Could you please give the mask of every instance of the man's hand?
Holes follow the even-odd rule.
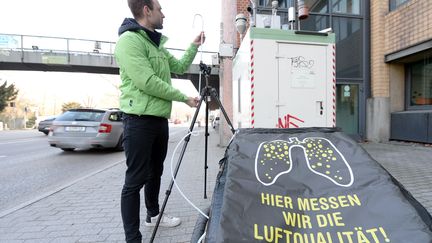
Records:
[[[206,39],[204,32],[202,32],[194,39],[195,40],[191,43],[197,46],[198,47],[203,43],[205,42],[205,37]]]
[[[188,99],[185,103],[191,107],[197,107],[197,106],[199,102],[199,98],[197,97],[193,98],[195,97],[188,97]]]

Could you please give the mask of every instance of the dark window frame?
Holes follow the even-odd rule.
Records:
[[[258,0],[257,7],[261,8],[263,7],[271,9],[271,8],[271,4],[272,0],[261,0],[259,1]],[[285,9],[289,8],[288,4],[288,0],[278,0],[279,4],[280,4],[281,1],[284,6],[280,7],[279,5],[279,8]],[[268,2],[266,5],[259,2],[264,2]],[[269,5],[270,5],[270,7],[268,6],[267,5]]]
[[[338,12],[334,12],[334,5],[333,0],[331,0],[329,1],[330,7],[330,13],[332,13],[332,15],[336,16],[340,15],[345,16],[352,16],[363,17],[364,13],[363,6],[364,5],[360,2],[364,0],[359,0],[359,13],[348,13]]]
[[[327,15],[340,16],[349,17],[362,18],[364,17],[364,13],[363,4],[360,3],[364,0],[359,0],[360,5],[359,8],[359,13],[357,14],[352,13],[334,12],[333,9],[333,0],[327,0],[327,3],[325,4],[327,8],[327,12],[316,12],[309,9],[309,14],[320,15]],[[268,11],[271,13],[272,10],[271,6],[263,5],[258,2],[257,6],[258,12],[261,10]],[[288,11],[289,6],[290,8],[288,1],[286,1],[286,7],[280,7],[278,8],[278,12],[282,12],[287,13]],[[296,1],[298,0],[293,0]]]
[[[389,0],[389,12],[395,11],[396,10],[400,7],[404,5],[410,1],[411,0],[404,0],[404,2],[398,4],[397,5],[395,1],[397,0]]]
[[[361,80],[365,79],[363,71],[364,69],[364,59],[365,57],[362,52],[358,54],[360,59],[356,58],[351,60],[358,61],[359,69],[360,70],[354,71],[359,73],[355,77],[352,72],[347,75],[343,71],[345,70],[340,69],[340,65],[339,61],[341,58],[340,53],[345,53],[340,51],[343,47],[339,38],[342,36],[339,30],[336,40],[336,53],[337,57],[336,59],[339,64],[336,64],[336,74],[337,78],[346,79],[351,79],[349,78],[357,79],[361,79]],[[331,26],[336,34],[336,28],[333,27],[338,23],[337,19],[339,19],[339,26],[341,26],[341,20],[348,21],[348,20],[353,22],[357,20],[360,25],[360,30],[365,28],[362,18],[356,17],[350,17],[337,15],[333,15],[331,19]],[[354,26],[350,25],[347,25],[347,36],[351,36],[353,33],[348,34],[348,32],[352,32]],[[358,40],[363,47],[364,45],[364,33],[359,33],[362,35]],[[351,43],[350,41],[346,43]],[[351,63],[355,64],[354,62]]]
[[[428,110],[432,110],[432,105],[411,105],[411,100],[412,74],[412,67],[413,65],[423,61],[424,60],[416,62],[406,64],[405,67],[405,109],[408,111],[417,111]]]

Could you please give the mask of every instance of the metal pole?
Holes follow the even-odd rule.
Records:
[[[24,49],[23,45],[24,39],[23,35],[21,35],[21,50],[22,56],[21,57],[21,61],[24,62],[24,52],[23,47]]]
[[[208,130],[208,126],[209,108],[209,104],[210,100],[208,99],[210,94],[207,86],[205,89],[205,102],[206,102],[205,119],[206,123],[205,128],[205,150],[204,169],[204,199],[207,199],[206,186],[207,176],[208,162],[207,164],[208,152],[208,137],[209,135]],[[207,75],[206,78],[207,80]]]
[[[200,63],[202,63],[203,57],[202,44],[203,46],[203,36],[204,26],[204,22],[203,18],[201,14],[195,14],[193,22],[193,27],[195,27],[195,21],[197,16],[201,18],[201,32],[200,49]],[[202,76],[200,71],[199,76],[199,78],[198,91],[201,92],[201,84]]]
[[[67,50],[68,60],[68,64],[70,64],[70,58],[69,43],[69,39],[65,39],[67,40]]]

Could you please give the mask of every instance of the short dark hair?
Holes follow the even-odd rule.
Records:
[[[128,0],[128,5],[131,11],[133,16],[135,19],[143,17],[142,14],[142,9],[146,6],[152,10],[153,10],[153,0]]]

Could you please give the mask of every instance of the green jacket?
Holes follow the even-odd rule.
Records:
[[[172,101],[186,102],[188,97],[176,89],[171,86],[171,73],[181,74],[187,71],[197,52],[197,47],[192,44],[186,51],[182,58],[178,60],[164,48],[167,38],[162,35],[160,44],[158,48],[150,39],[144,30],[138,30],[136,31],[127,31],[121,34],[115,48],[115,57],[120,70],[120,75],[122,82],[120,86],[121,93],[120,100],[120,109],[124,112],[129,114],[144,115],[151,115],[161,117],[169,118],[171,113],[172,105]]]

